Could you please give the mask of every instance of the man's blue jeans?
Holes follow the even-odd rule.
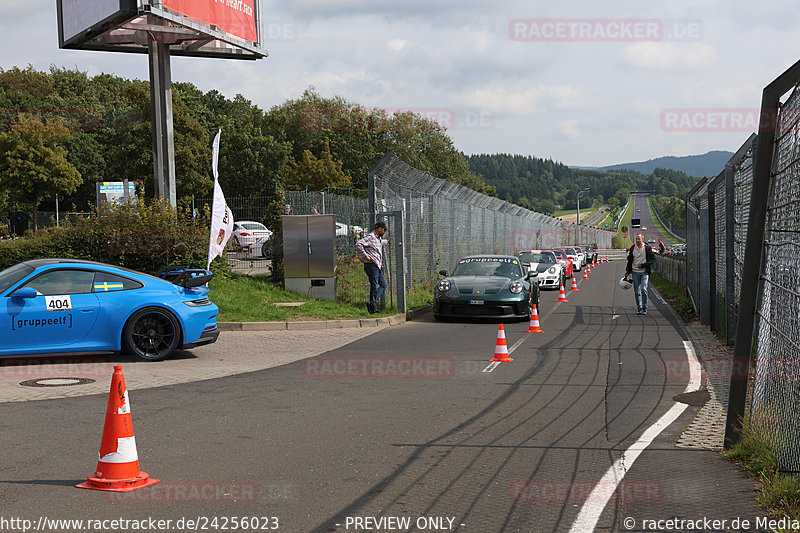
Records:
[[[632,272],[633,282],[633,289],[637,306],[637,309],[646,309],[648,305],[648,287],[649,277],[646,272]],[[640,288],[641,290],[641,297],[640,294]]]
[[[364,269],[369,279],[370,287],[370,301],[376,310],[378,309],[379,300],[384,293],[388,286],[387,282],[381,268],[380,270],[375,263],[364,263]]]

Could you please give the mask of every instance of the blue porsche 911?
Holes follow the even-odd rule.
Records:
[[[155,361],[169,357],[177,349],[187,349],[216,341],[219,334],[217,323],[218,307],[207,298],[208,288],[203,286],[213,275],[206,270],[170,266],[161,270],[158,277],[120,267],[89,261],[66,259],[39,259],[19,263],[0,272],[0,356],[84,352],[124,351],[145,360]]]

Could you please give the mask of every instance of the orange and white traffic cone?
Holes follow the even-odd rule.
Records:
[[[571,291],[578,291],[580,290],[577,286],[576,278],[573,276],[572,282],[572,286],[570,290]]]
[[[495,353],[493,358],[489,361],[496,362],[510,362],[514,361],[509,356],[505,335],[504,326],[501,322],[498,329]]]
[[[562,282],[560,285],[559,298],[555,301],[558,302],[568,302],[567,298],[566,300],[564,286]]]
[[[128,492],[158,483],[159,479],[153,479],[145,472],[140,471],[132,422],[129,400],[121,365],[115,365],[112,380],[96,472],[88,477],[86,482],[80,483],[75,487],[97,490],[120,492]]]
[[[590,270],[590,269],[587,264],[587,268],[584,269],[583,278],[581,279],[586,280],[588,280],[589,279],[588,274]]]
[[[532,315],[529,327],[530,328],[526,331],[530,333],[533,332],[542,332],[539,322],[537,306],[534,303],[532,311]]]

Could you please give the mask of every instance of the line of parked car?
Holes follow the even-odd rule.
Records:
[[[686,253],[686,244],[682,243],[674,244],[666,249],[664,255],[675,257],[685,257]]]
[[[438,273],[444,277],[435,285],[433,312],[435,320],[464,317],[513,318],[530,321],[534,304],[540,313],[540,289],[549,288],[557,289],[577,271],[581,271],[585,266],[598,260],[597,250],[590,246],[569,246],[556,248],[520,251],[516,256],[495,254],[473,255],[462,258],[451,273],[443,269]]]

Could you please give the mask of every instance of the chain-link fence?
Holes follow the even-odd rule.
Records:
[[[686,234],[687,238],[686,255],[686,261],[687,291],[692,301],[695,310],[701,321],[705,324],[709,323],[710,312],[709,297],[709,251],[708,200],[708,192],[709,180],[704,178],[688,194],[686,204]]]
[[[592,244],[597,248],[611,248],[612,232],[568,223],[477,192],[447,180],[436,178],[403,162],[393,152],[389,152],[370,172],[370,187],[376,213],[402,213],[404,235],[403,258],[407,287],[418,287],[432,284],[441,269],[451,270],[459,259],[470,254],[494,253],[513,254],[521,250],[563,246],[571,244],[584,245]]]
[[[800,90],[796,87],[780,108],[765,141],[754,134],[743,144],[717,177],[700,182],[687,196],[687,288],[702,322],[707,324],[730,345],[735,345],[733,354],[716,356],[717,368],[729,369],[709,376],[723,406],[729,410],[727,441],[738,412],[743,414],[747,385],[751,384],[749,408],[751,426],[775,448],[779,471],[800,474],[800,312],[800,285],[797,274],[800,270],[800,128],[799,124]],[[759,265],[757,275],[748,276],[748,264]],[[749,310],[743,299],[746,292],[755,304]],[[762,156],[763,172],[757,172],[757,155]],[[773,152],[758,155],[756,147]],[[741,331],[754,331],[749,337]]]
[[[758,320],[754,357],[757,362],[754,383],[751,417],[752,424],[774,445],[779,470],[800,475],[800,338],[800,284],[797,279],[800,268],[800,127],[798,123],[800,104],[800,91],[797,86],[780,110],[768,199],[761,268],[760,303],[756,308]]]

